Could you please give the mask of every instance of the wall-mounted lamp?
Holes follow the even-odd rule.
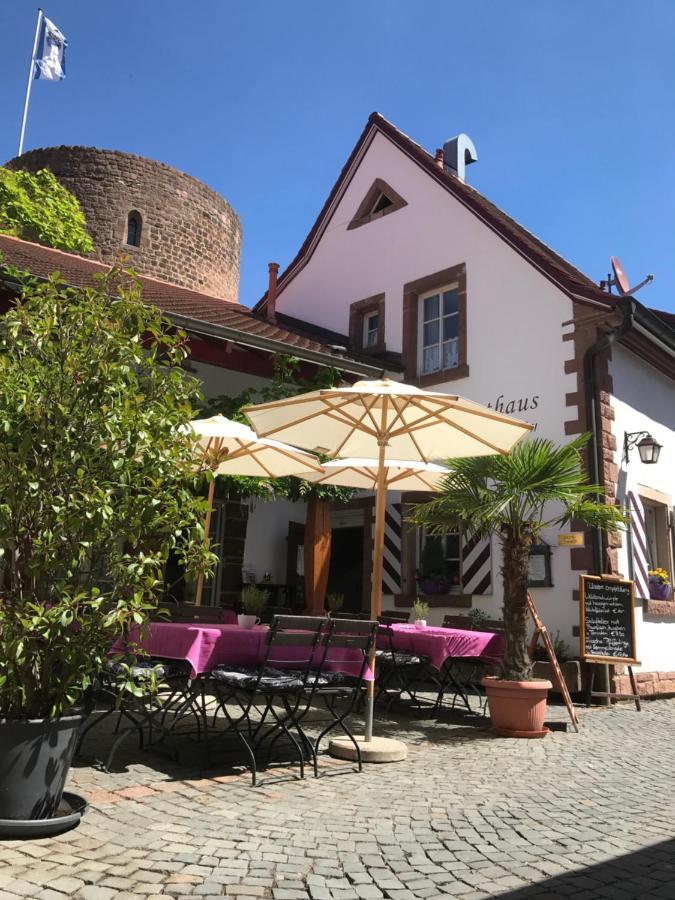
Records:
[[[642,431],[640,432],[624,433],[624,460],[627,462],[629,458],[629,451],[637,444],[638,451],[640,456],[641,462],[645,464],[654,464],[658,462],[659,457],[662,447],[648,432]]]

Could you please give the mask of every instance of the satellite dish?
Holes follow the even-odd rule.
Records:
[[[613,286],[616,286],[620,295],[623,296],[631,295],[635,293],[644,286],[652,281],[654,277],[652,274],[647,275],[645,279],[631,288],[623,268],[617,257],[611,256],[610,262],[614,277],[609,276],[607,282],[601,282],[601,285],[606,285],[610,293]]]
[[[610,261],[611,267],[614,274],[614,278],[613,280],[622,295],[625,295],[629,293],[629,284],[622,266],[617,257],[611,256]]]

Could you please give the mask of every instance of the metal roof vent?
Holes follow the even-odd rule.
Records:
[[[476,149],[472,141],[466,134],[463,133],[455,137],[446,141],[443,146],[443,162],[445,167],[460,180],[465,182],[465,167],[470,164],[476,162],[478,158]]]

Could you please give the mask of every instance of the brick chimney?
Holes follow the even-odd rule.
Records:
[[[277,277],[279,269],[279,264],[271,261],[268,265],[269,275],[268,294],[266,308],[266,317],[271,323],[276,323],[276,307],[277,285]]]
[[[444,166],[444,154],[443,149],[436,149],[435,154],[434,161],[437,166],[442,169]]]

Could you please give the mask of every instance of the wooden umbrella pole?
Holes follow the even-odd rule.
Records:
[[[379,447],[379,453],[375,505],[375,530],[373,542],[373,561],[371,595],[371,617],[374,621],[381,613],[384,536],[386,493],[387,489],[385,459],[386,444],[382,441]],[[372,738],[374,707],[375,683],[376,647],[372,646],[369,662],[372,675],[372,679],[368,684],[365,731],[365,741],[370,742]]]
[[[205,545],[208,546],[214,495],[215,491],[215,474],[209,485],[208,496],[208,507],[205,520]],[[198,578],[195,600],[195,605],[200,606],[201,604],[204,581],[204,575],[202,571]]]

